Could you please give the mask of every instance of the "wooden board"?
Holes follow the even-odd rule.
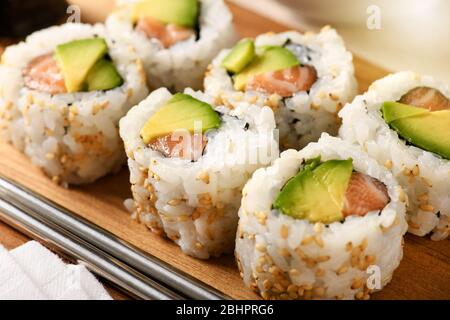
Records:
[[[198,260],[184,255],[175,244],[150,233],[145,227],[130,219],[122,204],[124,199],[130,197],[127,168],[118,174],[104,178],[92,185],[67,190],[54,184],[35,167],[31,165],[28,159],[8,145],[0,144],[0,173],[26,186],[111,232],[141,249],[175,266],[236,299],[255,299],[259,297],[245,287],[237,271],[233,257],[229,256],[205,261]],[[382,291],[373,295],[373,299],[450,299],[450,251],[449,240],[434,242],[428,239],[408,235],[406,238],[404,258],[391,283]],[[230,5],[234,15],[237,28],[242,36],[255,36],[260,33],[271,31],[277,32],[286,30],[286,27],[249,12],[234,5]],[[365,90],[373,81],[387,74],[388,72],[355,57],[355,65],[361,91]]]

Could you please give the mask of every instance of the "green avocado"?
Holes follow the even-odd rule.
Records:
[[[427,151],[433,152],[440,155],[446,159],[450,159],[450,110],[434,111],[430,111],[426,109],[396,102],[385,102],[382,106],[382,110],[383,116],[388,125],[394,129],[402,138],[414,145]]]
[[[171,23],[183,27],[194,28],[197,24],[199,9],[199,4],[198,0],[141,0],[133,5],[132,10],[132,19],[135,21],[145,17],[151,17],[163,23]]]
[[[319,158],[308,161],[304,168],[293,178],[286,184],[275,200],[273,207],[283,213],[297,219],[305,219],[313,223],[317,222],[330,223],[337,221],[341,221],[344,217],[342,211],[343,211],[345,195],[353,170],[352,160],[331,160],[321,163]]]
[[[150,118],[145,124],[140,133],[144,143],[148,144],[155,138],[170,134],[181,129],[187,130],[194,134],[200,122],[202,132],[212,129],[219,128],[221,124],[221,119],[212,106],[202,101],[198,100],[187,94],[177,93]]]
[[[255,55],[255,47],[253,39],[243,39],[235,45],[222,62],[222,66],[229,71],[233,73],[237,73],[241,71],[254,59]]]
[[[76,40],[57,46],[55,52],[55,56],[64,77],[66,88],[68,92],[75,92],[82,91],[84,88],[86,77],[93,66],[107,53],[108,48],[104,39],[100,38],[92,38],[88,39]]]
[[[101,59],[92,67],[87,76],[86,80],[88,91],[107,90],[115,88],[123,84],[123,80],[112,62],[105,59]]]
[[[269,46],[264,48],[262,53],[256,56],[251,63],[240,72],[234,76],[234,88],[241,91],[245,89],[246,84],[250,77],[255,75],[271,71],[276,71],[288,68],[295,66],[300,65],[300,63],[295,55],[290,51],[282,47],[276,46]]]

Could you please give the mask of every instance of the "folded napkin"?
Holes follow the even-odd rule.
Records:
[[[67,265],[57,256],[35,241],[31,241],[9,252],[0,246],[0,299],[21,299],[80,300],[109,300],[112,299],[97,279],[82,265]]]

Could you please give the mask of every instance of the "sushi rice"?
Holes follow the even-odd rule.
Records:
[[[236,241],[236,256],[238,265],[245,284],[261,294],[264,299],[355,299],[367,299],[372,291],[367,285],[367,280],[371,274],[369,267],[376,266],[381,272],[381,287],[389,282],[402,257],[403,235],[406,231],[405,209],[406,195],[391,173],[358,148],[340,139],[323,134],[318,143],[311,143],[301,151],[289,150],[282,153],[272,166],[257,170],[244,188],[242,202],[239,214],[240,218]],[[352,158],[354,169],[379,180],[387,186],[390,201],[383,210],[370,212],[364,216],[349,216],[342,222],[336,222],[326,225],[322,223],[311,223],[306,220],[296,219],[271,208],[274,199],[289,179],[296,175],[303,166],[305,160],[316,158],[321,155],[322,161],[338,159],[345,160]]]
[[[132,109],[120,122],[120,133],[126,148],[134,201],[126,201],[126,206],[134,212],[134,216],[156,234],[165,235],[177,243],[184,252],[195,257],[204,259],[233,251],[238,217],[237,212],[239,208],[242,188],[253,172],[260,167],[268,165],[278,156],[278,145],[274,135],[275,123],[271,108],[261,108],[244,103],[238,104],[232,111],[220,105],[214,108],[222,114],[222,126],[217,130],[207,133],[208,144],[202,157],[194,162],[177,158],[165,158],[161,153],[150,148],[144,143],[139,132],[148,119],[172,96],[167,89],[162,88],[150,94],[148,98]],[[212,105],[212,99],[203,93],[186,90],[187,94]]]
[[[390,128],[383,118],[380,109],[383,102],[388,101],[396,101],[407,92],[415,87],[424,86],[437,89],[450,99],[450,91],[448,86],[428,76],[422,76],[412,72],[401,72],[388,76],[373,83],[366,93],[357,97],[340,112],[339,116],[343,119],[343,124],[339,134],[347,141],[358,144],[373,158],[390,169],[408,194],[409,204],[407,209],[409,226],[409,232],[422,237],[432,231],[432,240],[443,240],[449,235],[450,225],[450,161],[442,158],[437,155],[406,143],[395,131]]]
[[[143,61],[149,84],[151,89],[166,87],[173,91],[180,91],[188,87],[201,90],[204,73],[208,64],[218,53],[222,49],[232,45],[237,38],[232,21],[232,15],[223,0],[200,0],[199,33],[198,41],[193,37],[185,41],[180,42],[167,49],[162,48],[158,41],[148,39],[145,34],[135,30],[131,18],[131,5],[140,0],[118,1],[119,8],[107,18],[106,25],[110,32],[123,41],[134,47]]]
[[[357,94],[357,84],[354,74],[354,68],[352,62],[352,54],[346,50],[342,39],[335,30],[327,26],[316,34],[310,32],[303,34],[294,31],[290,31],[277,34],[269,33],[256,37],[255,42],[256,47],[272,45],[282,46],[290,40],[292,44],[304,45],[308,50],[300,58],[300,63],[313,66],[316,70],[318,78],[309,91],[298,92],[291,97],[282,99],[278,94],[267,94],[255,91],[240,92],[234,89],[232,79],[225,68],[220,65],[231,49],[223,50],[214,60],[208,68],[204,82],[205,92],[215,97],[218,103],[233,103],[244,100],[262,106],[270,106],[275,112],[277,126],[280,132],[280,145],[282,149],[293,148],[302,148],[310,142],[317,141],[323,131],[333,135],[337,134],[340,123],[337,112]]]
[[[74,23],[70,23],[60,26],[51,27],[28,36],[25,41],[7,48],[3,55],[0,67],[0,122],[2,140],[11,142],[49,175],[54,181],[65,185],[89,183],[108,173],[119,169],[126,159],[118,132],[118,121],[134,105],[144,98],[148,93],[145,75],[141,61],[129,48],[121,46],[106,34],[104,26],[98,24],[94,26]],[[78,39],[101,37],[107,41],[110,56],[125,82],[122,86],[106,91],[99,91],[57,94],[53,95],[29,89],[25,86],[22,71],[33,58],[54,51],[57,45]]]

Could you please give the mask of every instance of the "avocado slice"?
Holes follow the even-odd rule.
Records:
[[[234,88],[237,90],[244,90],[247,82],[251,76],[271,71],[276,71],[288,68],[295,66],[300,65],[300,63],[295,55],[289,50],[279,46],[269,46],[263,48],[263,52],[255,57],[251,63],[240,72],[234,76]]]
[[[201,126],[202,132],[212,129],[219,128],[221,124],[221,119],[212,106],[202,101],[198,100],[187,94],[177,93],[150,118],[141,129],[140,133],[144,143],[148,144],[155,138],[170,134],[177,130],[182,129],[188,130],[191,133],[195,133],[196,126],[196,122],[201,122]]]
[[[123,84],[123,80],[112,62],[105,59],[101,59],[92,67],[87,76],[86,80],[88,91],[105,90],[109,90],[119,86]]]
[[[237,73],[241,71],[254,59],[255,55],[255,47],[253,39],[243,39],[235,45],[225,58],[224,58],[222,62],[222,66],[230,72]]]
[[[383,117],[389,126],[395,130],[403,139],[414,145],[427,151],[433,152],[445,158],[450,160],[450,110],[432,111],[422,108],[396,102],[388,102],[383,103],[382,108]]]
[[[108,48],[104,39],[100,38],[92,38],[90,39],[82,39],[73,41],[57,46],[55,52],[55,56],[64,77],[66,88],[68,92],[75,92],[82,91],[84,83],[89,72],[96,62],[102,58],[107,52]]]
[[[277,197],[272,207],[279,210],[283,213],[297,219],[305,219],[313,223],[317,222],[330,223],[344,219],[343,211],[345,195],[353,170],[352,159],[344,160],[329,160],[320,164],[320,157],[309,161],[299,173],[287,183]]]
[[[164,23],[171,23],[183,27],[194,28],[197,24],[199,12],[199,4],[198,0],[141,0],[133,5],[132,10],[132,18],[135,23],[139,18],[151,17]]]

